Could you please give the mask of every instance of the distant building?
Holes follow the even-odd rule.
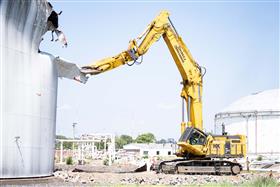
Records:
[[[133,144],[124,145],[124,147],[123,148],[126,153],[132,155],[136,155],[140,157],[145,157],[145,156],[149,157],[160,156],[167,156],[174,155],[176,151],[178,145],[169,143],[164,144],[148,143],[150,144],[140,143],[131,143]]]

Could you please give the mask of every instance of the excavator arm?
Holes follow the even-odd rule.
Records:
[[[169,173],[175,172],[180,173],[204,173],[208,174],[212,173],[216,174],[225,173],[238,174],[242,168],[240,164],[234,162],[219,160],[212,160],[208,158],[232,158],[243,157],[246,153],[246,137],[242,135],[229,136],[223,135],[212,136],[203,132],[202,107],[202,95],[203,77],[202,68],[196,63],[187,47],[173,25],[170,19],[168,11],[162,11],[148,26],[140,36],[129,42],[128,49],[115,56],[103,59],[89,65],[82,67],[82,73],[87,74],[96,75],[113,69],[125,64],[132,65],[138,62],[154,43],[162,37],[167,45],[169,50],[180,73],[182,78],[182,83],[183,87],[181,93],[182,101],[182,111],[181,136],[178,142],[179,148],[176,155],[185,158],[168,161],[162,161],[157,168],[158,171]],[[184,119],[184,111],[186,108],[188,119],[187,124]],[[184,105],[186,102],[186,107]]]
[[[201,130],[203,129],[202,122],[202,103],[201,99],[202,91],[202,77],[201,68],[194,60],[188,49],[178,34],[171,21],[169,17],[169,12],[165,11],[161,11],[159,15],[152,21],[141,35],[135,39],[130,41],[129,44],[128,49],[122,52],[115,56],[106,58],[98,61],[86,66],[82,67],[82,72],[86,74],[96,75],[118,67],[125,64],[131,65],[141,58],[149,49],[152,45],[162,37],[163,37],[174,60],[181,75],[182,79],[183,88],[181,94],[181,96],[185,101],[187,105],[188,122],[187,123],[188,126],[197,128]],[[186,124],[183,117],[181,125],[181,133],[183,133],[186,127]]]
[[[82,68],[84,72],[88,74],[95,75],[115,68],[121,65],[127,64],[132,61],[136,62],[138,58],[145,54],[152,44],[159,40],[162,35],[163,35],[164,31],[164,25],[169,22],[168,21],[168,12],[164,11],[151,22],[145,30],[136,40],[134,39],[129,42],[129,44],[128,49],[124,51],[113,57],[111,57],[100,60]],[[137,42],[137,41],[141,40],[142,38],[142,42],[138,47]]]

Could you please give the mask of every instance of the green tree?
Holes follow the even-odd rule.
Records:
[[[66,158],[66,164],[69,165],[73,165],[73,160],[71,156],[70,156]]]
[[[63,145],[63,149],[71,149],[71,151],[73,147],[73,143],[71,142],[64,142]],[[62,135],[56,135],[56,139],[70,139]],[[56,149],[60,149],[60,142],[58,141],[56,141],[55,147]]]
[[[66,136],[60,135],[56,135],[56,139],[68,139]]]
[[[174,138],[168,138],[166,143],[169,143],[176,144],[176,142]]]
[[[116,136],[115,141],[116,149],[120,149],[124,147],[122,146],[129,144],[133,142],[133,138],[131,136],[127,135],[123,135],[119,136]]]
[[[262,161],[263,159],[264,158],[260,155],[258,155],[256,159],[258,161]]]
[[[155,143],[164,144],[168,142],[164,139],[162,139],[158,141]]]
[[[145,134],[141,134],[136,138],[135,142],[140,143],[154,143],[156,141],[155,136],[151,133],[143,133]]]
[[[108,148],[108,144],[105,144],[105,141],[103,140],[99,141],[101,142],[95,142],[94,145],[96,146],[97,150],[102,150],[106,149],[107,150]],[[109,137],[108,139],[106,139],[106,143],[110,142],[110,141]],[[105,147],[106,145],[106,148]]]

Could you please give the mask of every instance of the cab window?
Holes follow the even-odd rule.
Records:
[[[189,141],[191,145],[204,145],[206,139],[203,135],[198,132],[193,132],[189,140],[191,141]]]

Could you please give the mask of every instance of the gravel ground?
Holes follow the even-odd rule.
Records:
[[[216,185],[225,183],[230,184],[237,186],[250,182],[259,177],[268,177],[270,173],[266,172],[256,172],[246,173],[244,172],[240,174],[235,176],[223,175],[219,176],[215,175],[195,175],[173,174],[157,174],[153,171],[135,173],[131,172],[136,166],[131,165],[119,166],[121,165],[105,166],[88,166],[66,166],[61,165],[56,167],[56,170],[53,177],[46,178],[30,179],[12,180],[0,181],[0,185],[35,186],[100,186],[129,185],[167,185],[171,186],[176,185]],[[273,173],[273,178],[275,178],[280,185],[280,173]],[[88,172],[72,172],[76,168],[85,170]],[[126,173],[123,173],[125,170],[130,172]]]
[[[149,172],[133,173],[80,173],[68,171],[58,171],[54,173],[56,177],[61,179],[67,183],[76,183],[92,185],[112,185],[121,184],[126,185],[130,184],[153,185],[197,185],[214,184],[218,184],[227,183],[235,185],[240,185],[253,180],[260,176],[267,177],[269,173],[243,173],[236,176],[226,176],[204,175],[194,175],[172,174],[157,174],[153,171]],[[274,173],[272,176],[280,182],[280,174]]]

